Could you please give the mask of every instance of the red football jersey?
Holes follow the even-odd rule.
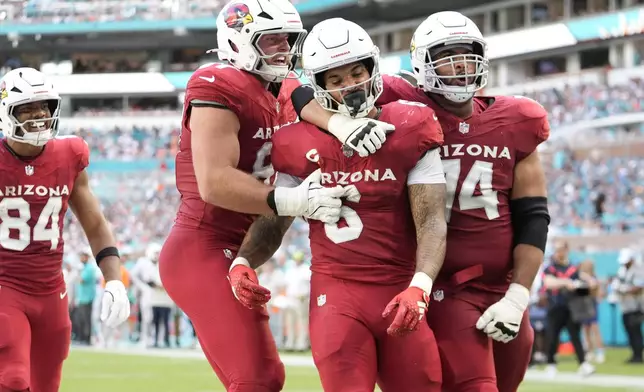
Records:
[[[454,273],[472,266],[483,265],[484,275],[473,284],[479,283],[482,288],[501,292],[507,289],[508,276],[513,267],[513,232],[509,205],[513,183],[515,165],[536,150],[537,146],[549,137],[549,128],[546,110],[535,101],[522,97],[474,97],[475,112],[468,120],[462,120],[440,107],[421,90],[399,77],[384,76],[384,91],[379,101],[384,103],[399,99],[413,100],[427,104],[435,110],[443,129],[445,141],[440,150],[446,175],[448,195],[447,206],[448,228],[447,255],[438,280],[447,282]]]
[[[396,131],[388,136],[387,142],[378,153],[366,158],[361,158],[351,150],[343,149],[342,144],[332,136],[310,124],[302,122],[285,127],[274,136],[272,158],[276,172],[304,178],[319,167],[322,169],[322,184],[328,186],[343,185],[355,185],[360,195],[359,202],[345,202],[342,221],[336,225],[326,225],[319,221],[309,221],[312,258],[312,271],[348,280],[394,284],[410,281],[415,269],[416,235],[407,192],[407,177],[424,153],[441,145],[444,137],[431,109],[418,103],[400,101],[383,106],[379,119],[396,125]]]
[[[290,100],[290,94],[300,83],[294,79],[287,79],[282,84],[278,98],[274,97],[255,76],[225,64],[216,64],[197,70],[189,80],[186,92],[179,149],[176,159],[176,185],[182,197],[176,220],[177,225],[203,229],[212,232],[215,242],[236,250],[241,243],[246,232],[253,220],[253,216],[224,209],[204,202],[200,197],[192,161],[190,119],[190,103],[194,101],[216,102],[234,112],[240,121],[239,139],[240,149],[239,169],[252,174],[260,180],[267,178],[273,173],[270,161],[271,137],[279,128],[296,120],[297,116]]]
[[[38,295],[46,295],[64,289],[62,270],[63,246],[63,230],[64,218],[76,178],[89,165],[89,147],[80,137],[62,137],[49,141],[40,155],[30,160],[23,160],[14,155],[3,140],[0,144],[0,286],[7,286],[26,293]]]

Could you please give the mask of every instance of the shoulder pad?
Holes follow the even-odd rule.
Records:
[[[76,166],[79,173],[89,166],[90,150],[88,145],[86,141],[79,136],[71,135],[66,135],[64,136],[60,136],[55,139],[59,140],[59,141],[66,144],[72,156],[76,159],[77,164]]]
[[[275,171],[303,178],[307,177],[311,173],[319,167],[319,155],[317,150],[312,146],[316,145],[310,131],[321,132],[310,124],[305,122],[298,122],[284,127],[273,135],[272,140],[271,160]]]
[[[217,63],[212,65],[202,67],[195,71],[189,80],[186,89],[186,96],[187,102],[205,105],[211,104],[214,107],[224,107],[229,109],[239,115],[242,111],[243,96],[248,92],[249,86],[249,78],[253,76],[226,64]]]
[[[518,154],[518,160],[521,160],[535,151],[538,146],[549,138],[550,130],[547,111],[536,101],[526,97],[518,96],[504,97],[508,110],[516,116],[515,124],[515,143]]]
[[[519,114],[528,118],[540,118],[547,117],[548,114],[544,107],[536,101],[530,98],[518,95],[510,97],[512,104],[516,106]]]
[[[381,120],[392,124],[396,126],[396,130],[392,133],[391,139],[400,139],[405,138],[409,135],[414,135],[408,139],[414,143],[414,148],[417,147],[419,152],[423,153],[430,149],[440,146],[443,142],[443,133],[436,114],[433,109],[422,103],[418,102],[402,100],[398,100],[382,107],[382,113]]]

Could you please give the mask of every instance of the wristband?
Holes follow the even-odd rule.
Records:
[[[422,290],[428,295],[430,294],[433,286],[433,281],[426,273],[422,272],[417,272],[413,277],[409,287],[416,287]]]
[[[98,252],[98,253],[95,257],[96,262],[100,267],[100,263],[104,258],[112,256],[120,257],[119,253],[117,248],[112,246],[113,247],[107,247]]]
[[[242,257],[239,257],[235,258],[230,267],[229,272],[232,271],[233,268],[239,265],[241,265],[251,268],[250,264],[246,258]]]

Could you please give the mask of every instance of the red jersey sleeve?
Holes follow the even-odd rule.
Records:
[[[76,158],[76,168],[79,173],[89,166],[90,150],[88,145],[85,140],[79,137],[73,136],[68,138],[68,141],[73,154]]]
[[[381,106],[399,100],[415,100],[416,92],[417,89],[405,79],[396,75],[383,75],[383,91],[377,101],[377,105]]]
[[[381,117],[380,120],[396,125],[396,140],[409,140],[408,145],[415,148],[420,155],[443,144],[444,139],[442,129],[434,110],[424,104],[417,102],[402,100],[398,100],[382,107]]]
[[[414,121],[419,121],[419,126],[417,134],[418,136],[419,153],[423,154],[428,151],[441,146],[444,141],[444,137],[441,125],[434,110],[426,106],[418,108],[416,115],[418,119]]]
[[[272,141],[271,160],[275,171],[306,179],[307,176],[318,168],[316,159],[320,160],[318,153],[312,146],[308,127],[313,127],[312,125],[304,122],[298,122],[282,128],[273,136]]]
[[[531,99],[523,97],[515,97],[514,103],[519,120],[515,132],[515,144],[517,151],[517,159],[522,160],[536,150],[539,145],[548,139],[550,132],[550,127],[546,110],[538,103]]]
[[[191,77],[188,82],[186,90],[186,102],[195,107],[202,106],[206,106],[226,108],[232,111],[238,116],[243,115],[243,95],[239,92],[243,92],[245,87],[241,81],[246,80],[242,76],[241,71],[231,66],[225,65],[218,64],[198,69]]]

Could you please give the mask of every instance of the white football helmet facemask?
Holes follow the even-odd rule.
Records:
[[[457,12],[447,11],[432,14],[416,29],[411,42],[410,48],[412,67],[418,86],[429,92],[443,95],[446,99],[458,103],[465,102],[471,99],[475,93],[485,87],[487,83],[489,67],[489,61],[487,55],[487,44],[475,23],[465,16]],[[452,49],[465,49],[467,53],[439,57],[440,52]],[[452,66],[448,76],[439,75],[437,68]],[[454,85],[451,80],[465,79],[464,85]],[[474,68],[474,73],[468,72],[469,68]]]
[[[61,98],[44,74],[34,68],[16,68],[8,73],[0,80],[0,129],[7,138],[15,141],[41,147],[58,134],[58,124],[61,102]],[[34,118],[22,122],[18,121],[18,110],[21,105],[46,101],[50,112],[50,117]]]
[[[306,35],[300,16],[294,6],[287,0],[233,0],[224,6],[217,19],[217,40],[218,48],[208,52],[217,52],[220,59],[229,63],[239,69],[259,75],[268,82],[280,82],[289,76],[290,72],[294,69],[300,54],[301,45]],[[289,51],[269,54],[263,52],[258,44],[263,35],[288,34]],[[283,57],[283,65],[268,65],[267,60]]]
[[[304,42],[302,52],[302,64],[304,73],[313,87],[316,100],[327,110],[358,118],[367,116],[374,106],[376,101],[383,91],[383,83],[379,68],[379,50],[365,30],[355,23],[341,18],[332,18],[319,23],[312,29]],[[370,78],[363,82],[349,87],[331,90],[327,89],[324,82],[324,73],[328,70],[356,62],[363,62],[370,73]],[[342,96],[342,103],[332,97],[331,92],[342,92],[347,90],[357,91]]]

